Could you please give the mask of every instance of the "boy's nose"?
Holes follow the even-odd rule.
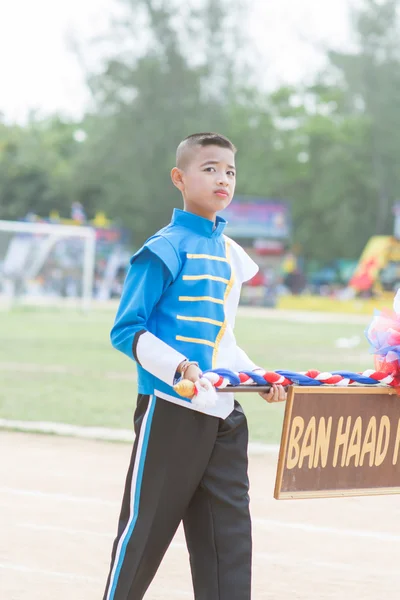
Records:
[[[226,175],[220,175],[218,178],[218,185],[225,186],[227,186],[229,183],[228,179]]]

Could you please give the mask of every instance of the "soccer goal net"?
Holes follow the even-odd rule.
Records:
[[[0,221],[0,299],[7,303],[16,301],[46,304],[55,299],[69,298],[77,300],[85,309],[89,307],[93,292],[96,237],[95,230],[90,227],[64,225],[36,222]]]

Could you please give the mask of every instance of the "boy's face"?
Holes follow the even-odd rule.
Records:
[[[187,159],[187,163],[183,169],[173,169],[172,174],[173,181],[183,194],[185,209],[210,220],[215,220],[216,213],[227,207],[233,198],[236,180],[235,159],[234,154],[230,149],[212,145],[203,147],[198,145],[193,149]]]

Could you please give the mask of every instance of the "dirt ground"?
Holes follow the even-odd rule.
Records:
[[[117,444],[51,436],[0,432],[0,493],[0,600],[101,600],[118,513],[121,493],[130,452],[130,444]],[[250,455],[250,471],[254,542],[254,600],[291,599],[398,600],[400,592],[400,504],[398,496],[320,500],[274,501],[273,492],[277,455],[270,453]],[[193,597],[187,554],[183,534],[179,530],[147,595],[145,600],[176,600]]]

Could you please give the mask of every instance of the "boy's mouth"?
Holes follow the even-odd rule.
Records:
[[[222,198],[225,198],[229,196],[229,194],[226,190],[218,189],[220,190],[216,190],[215,193],[216,195]]]

